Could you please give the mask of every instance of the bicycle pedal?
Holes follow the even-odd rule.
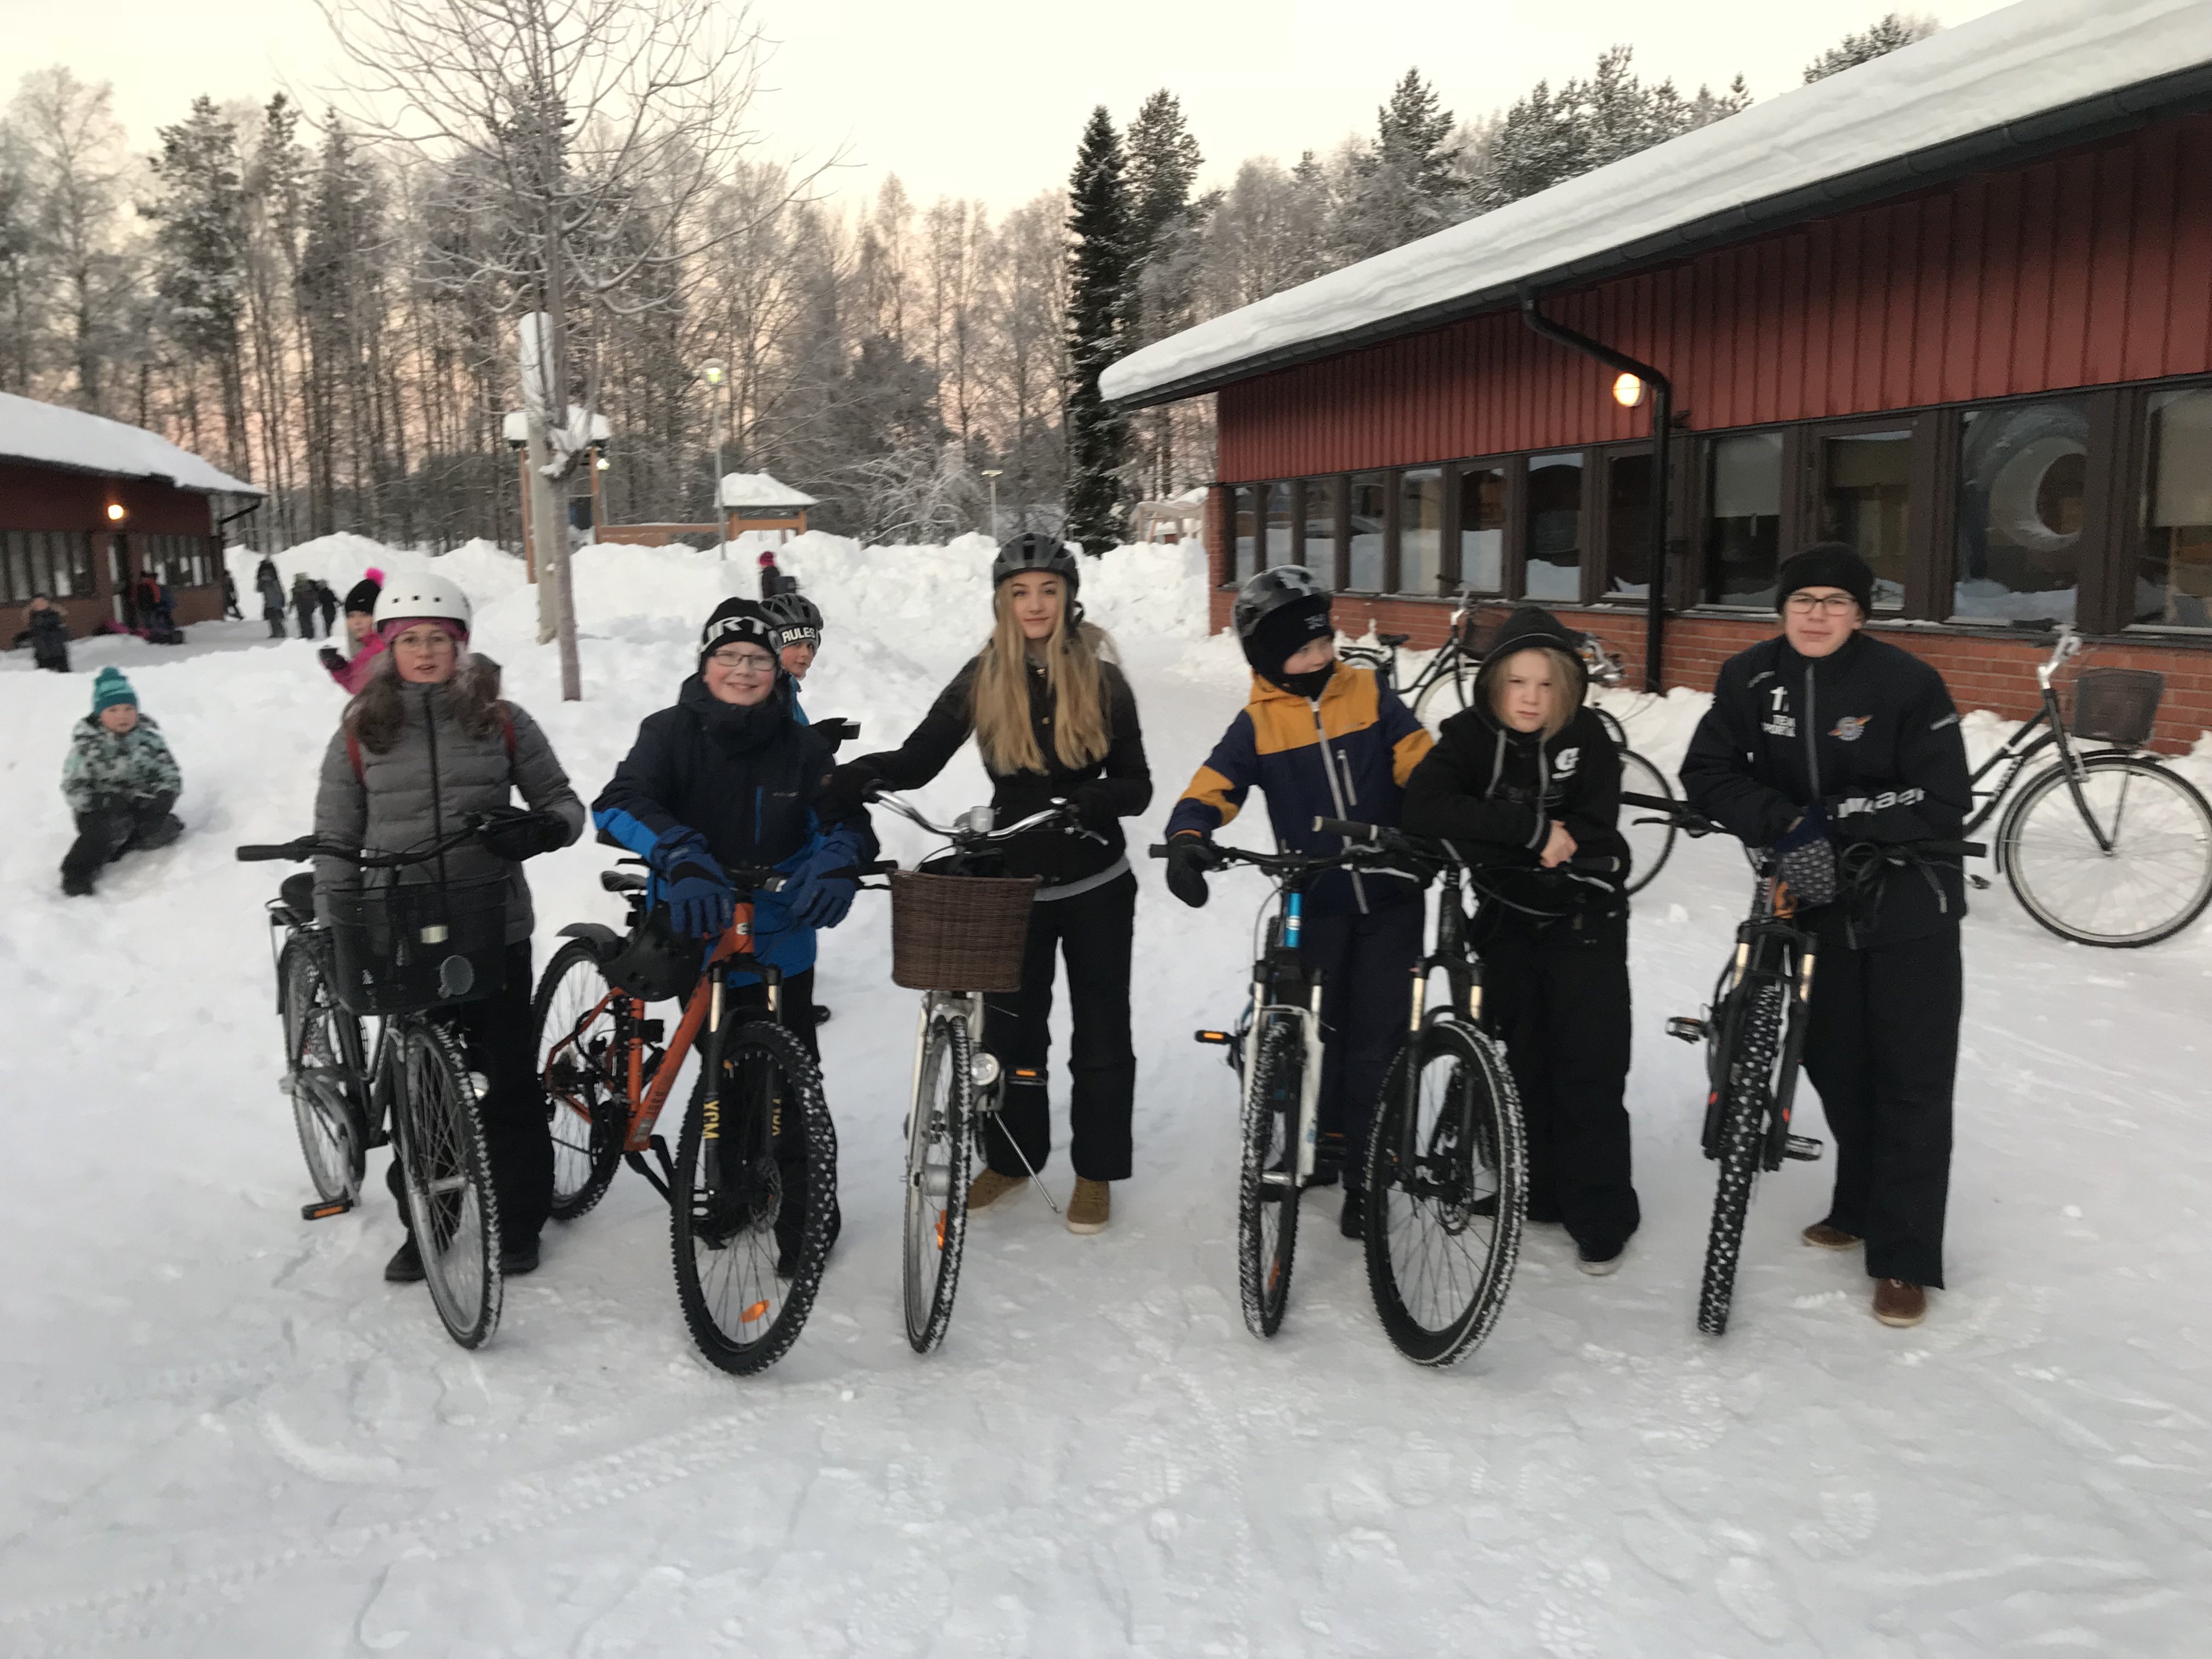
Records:
[[[355,1207],[355,1202],[349,1198],[313,1202],[302,1206],[301,1213],[303,1220],[313,1221],[330,1218],[346,1213]]]
[[[288,1073],[277,1078],[276,1085],[277,1092],[289,1099],[292,1097],[294,1091],[294,1079],[291,1073]]]
[[[489,1081],[486,1074],[472,1070],[466,1073],[471,1090],[479,1100],[488,1094],[489,1088]]]
[[[1709,1034],[1705,1021],[1693,1017],[1670,1017],[1665,1024],[1668,1035],[1683,1042],[1694,1044],[1704,1042]]]
[[[1820,1139],[1791,1133],[1787,1137],[1784,1151],[1785,1158],[1795,1161],[1818,1162],[1824,1155],[1824,1144]]]
[[[1232,1040],[1231,1033],[1223,1030],[1200,1030],[1194,1032],[1194,1040],[1199,1043],[1215,1046],[1228,1046]]]
[[[1977,873],[1968,873],[1967,879],[1972,887],[1977,890],[1988,890],[1991,885],[1990,878]]]

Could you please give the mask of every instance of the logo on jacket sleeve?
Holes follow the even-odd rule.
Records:
[[[1579,745],[1562,749],[1553,757],[1552,769],[1555,775],[1564,778],[1572,775],[1577,768],[1579,757]]]
[[[1847,716],[1841,717],[1828,735],[1844,742],[1855,742],[1862,737],[1871,720],[1871,716]]]

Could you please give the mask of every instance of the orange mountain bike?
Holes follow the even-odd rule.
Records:
[[[620,868],[601,872],[602,886],[629,902],[628,936],[597,924],[571,924],[535,995],[536,1052],[547,1093],[556,1158],[552,1215],[573,1220],[597,1203],[623,1160],[646,1177],[671,1205],[673,1267],[684,1320],[702,1354],[725,1371],[750,1375],[775,1363],[795,1340],[812,1304],[830,1243],[836,1181],[836,1142],[817,1063],[781,1024],[781,975],[772,964],[753,960],[752,904],[740,902],[729,927],[709,950],[669,936],[664,915],[647,904],[647,877]],[[655,1127],[678,1074],[696,1047],[703,1062],[672,1156]],[[735,971],[756,974],[765,987],[765,1009],[729,1010],[728,980]],[[784,878],[772,869],[732,869],[731,877],[744,891],[774,890]],[[672,1038],[649,1006],[690,990]]]

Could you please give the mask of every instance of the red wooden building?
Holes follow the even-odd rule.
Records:
[[[2163,745],[2181,747],[2212,724],[2212,7],[2188,0],[2028,0],[1559,186],[1187,331],[1113,365],[1103,390],[1127,408],[1218,393],[1218,477],[1208,508],[1217,625],[1241,576],[1273,562],[1302,561],[1340,590],[1340,623],[1442,639],[1453,594],[1545,602],[1620,647],[1641,675],[1656,641],[1662,684],[1704,688],[1723,658],[1772,630],[1776,563],[1814,539],[1855,542],[1878,572],[1876,630],[1939,664],[1963,705],[2027,714],[2051,622],[2073,621],[2097,642],[2093,660],[2164,671]],[[1669,392],[1662,586],[1651,583],[1655,415]],[[1616,402],[1615,379],[1631,363],[1644,371],[1640,404]]]
[[[30,599],[44,592],[64,611],[73,636],[91,633],[103,620],[120,624],[126,617],[125,596],[140,574],[151,574],[169,588],[179,624],[221,617],[222,523],[257,506],[265,494],[149,432],[85,412],[0,393],[0,645],[16,636]]]

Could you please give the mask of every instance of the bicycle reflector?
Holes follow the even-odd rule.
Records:
[[[1223,1030],[1200,1030],[1194,1032],[1194,1040],[1199,1043],[1226,1047],[1232,1040],[1231,1033]]]

